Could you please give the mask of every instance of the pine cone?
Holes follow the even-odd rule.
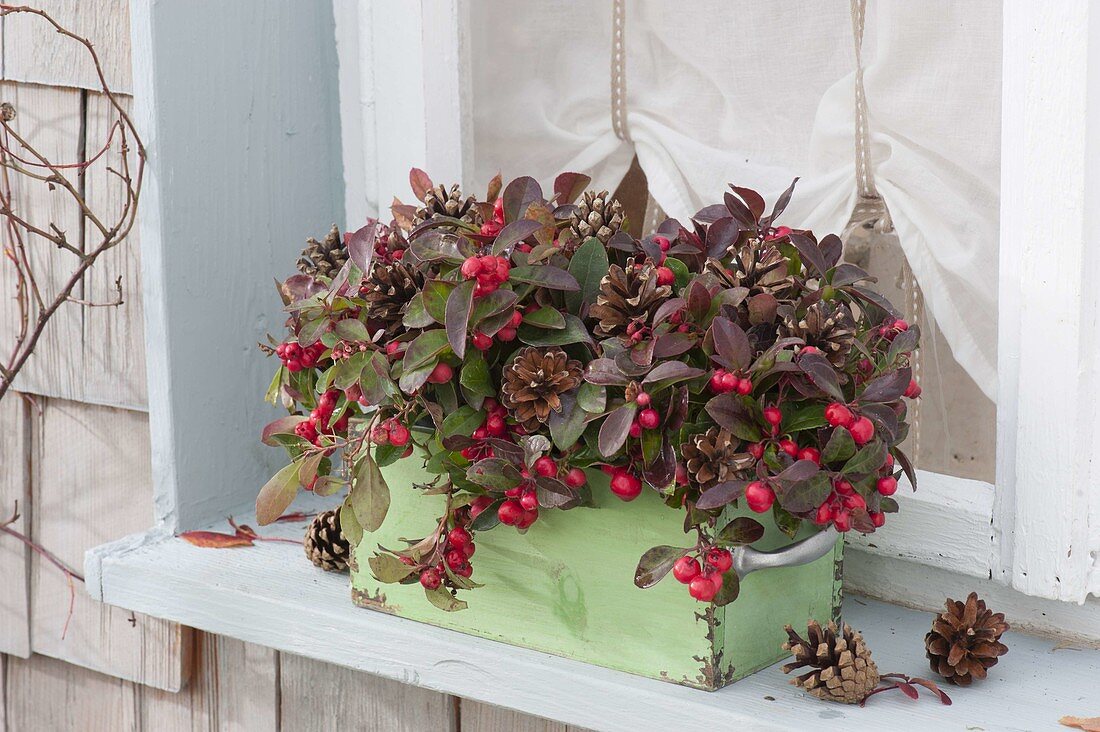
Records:
[[[307,245],[303,250],[296,266],[301,273],[313,276],[320,275],[331,278],[336,275],[348,259],[348,253],[338,228],[335,224],[321,242],[312,237],[307,240]]]
[[[583,368],[580,362],[569,358],[565,352],[557,348],[539,349],[532,346],[521,350],[504,370],[501,400],[502,404],[513,412],[515,419],[529,432],[534,432],[549,419],[550,411],[561,411],[560,395],[573,389],[580,385]]]
[[[599,295],[589,311],[590,317],[598,319],[597,333],[604,336],[628,336],[628,327],[635,323],[642,325],[646,324],[655,310],[671,296],[672,288],[668,285],[658,285],[655,267],[649,262],[636,267],[633,259],[628,259],[625,270],[614,263],[601,281]]]
[[[735,451],[740,442],[728,431],[715,426],[703,433],[696,434],[681,446],[681,453],[689,478],[704,491],[719,483],[742,478],[755,461],[750,454]]]
[[[386,335],[392,335],[399,330],[405,309],[410,300],[418,295],[424,283],[424,277],[415,267],[405,264],[403,259],[388,263],[376,262],[366,285],[366,291],[363,296],[368,304],[368,319],[373,326],[371,332],[380,327],[385,330]]]
[[[860,634],[846,624],[839,635],[836,624],[831,620],[824,631],[817,621],[809,621],[807,639],[800,638],[790,625],[784,626],[789,638],[781,648],[791,651],[795,660],[782,667],[784,674],[808,666],[811,670],[791,679],[790,683],[821,699],[852,704],[861,702],[879,683],[879,672]]]
[[[414,225],[418,225],[435,216],[444,216],[462,220],[472,224],[480,224],[480,217],[473,195],[464,199],[458,184],[452,185],[449,191],[441,184],[428,190],[425,194],[422,202],[423,206],[417,210],[414,219]]]
[[[809,307],[801,318],[796,318],[793,308],[785,308],[780,335],[801,338],[809,345],[817,347],[835,366],[842,367],[853,347],[856,327],[854,319],[848,307],[843,304],[835,305],[822,301],[818,301]]]
[[[306,532],[303,543],[306,555],[313,564],[327,571],[343,571],[347,569],[350,552],[350,543],[342,533],[340,523],[339,508],[321,513],[314,517]]]
[[[624,221],[623,208],[618,200],[610,197],[608,191],[595,192],[587,190],[571,215],[571,230],[580,243],[594,236],[605,245],[612,236],[620,230]]]
[[[948,599],[945,603],[945,609],[933,622],[931,631],[925,637],[926,653],[931,669],[944,677],[947,681],[962,686],[969,686],[974,679],[986,679],[987,670],[998,662],[998,657],[1007,653],[1008,648],[998,640],[1009,627],[1002,613],[993,614],[987,607],[985,602],[972,591],[965,603]]]
[[[778,249],[771,244],[753,240],[738,248],[728,268],[724,267],[718,259],[708,259],[703,270],[714,273],[726,288],[743,287],[749,289],[749,296],[764,293],[772,294],[778,297],[791,286],[792,282],[786,271],[786,260]]]

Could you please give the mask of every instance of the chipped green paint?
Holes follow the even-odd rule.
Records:
[[[418,495],[410,485],[431,480],[415,460],[404,460],[383,469],[392,497],[390,512],[381,530],[366,536],[355,552],[352,574],[352,597],[356,604],[430,624],[623,671],[711,691],[782,659],[783,625],[798,626],[813,618],[825,623],[839,611],[840,581],[836,571],[843,546],[809,565],[759,571],[743,579],[739,599],[723,609],[704,606],[690,598],[685,588],[669,577],[646,591],[633,586],[634,569],[642,552],[657,544],[687,546],[691,541],[683,534],[681,515],[665,507],[649,490],[632,503],[623,504],[607,489],[607,477],[597,471],[588,473],[598,507],[561,511],[543,511],[538,522],[524,536],[504,525],[478,535],[473,578],[486,586],[459,595],[470,604],[466,610],[446,614],[427,602],[419,585],[380,584],[371,576],[367,560],[378,546],[402,546],[401,539],[427,535],[442,509],[443,497]],[[790,542],[773,527],[755,547],[772,550]]]

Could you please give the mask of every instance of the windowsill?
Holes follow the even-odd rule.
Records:
[[[85,561],[89,591],[106,602],[208,631],[351,667],[407,683],[593,729],[637,730],[640,724],[655,729],[804,729],[811,724],[818,729],[931,729],[1032,729],[1053,727],[1061,715],[1091,716],[1100,713],[1095,696],[1095,679],[1100,678],[1100,651],[1069,649],[1048,640],[1015,632],[1006,637],[1010,652],[991,672],[988,681],[966,690],[945,686],[955,705],[946,708],[926,694],[917,703],[896,692],[879,694],[864,708],[825,703],[796,691],[776,665],[713,694],[592,666],[359,608],[351,604],[347,576],[320,572],[304,559],[301,548],[290,543],[260,542],[250,548],[204,549],[154,531],[95,548]],[[930,676],[922,646],[932,615],[851,596],[844,605],[846,620],[863,633],[881,671]],[[264,526],[262,536],[300,539],[303,523]],[[321,504],[314,498],[298,505],[304,509]],[[224,521],[210,530],[229,531]]]

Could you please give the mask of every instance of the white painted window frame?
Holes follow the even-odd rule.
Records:
[[[279,49],[241,49],[239,38],[266,13],[274,18],[271,44],[295,44],[296,58],[317,78],[333,72],[319,59],[320,40],[298,37],[286,27],[283,3],[249,3],[249,12],[211,0],[196,4],[132,2],[136,119],[149,145],[151,164],[141,217],[156,525],[148,534],[94,550],[88,556],[89,593],[110,601],[127,597],[127,575],[102,575],[137,546],[152,546],[171,533],[210,526],[230,515],[247,515],[258,488],[279,466],[279,454],[258,444],[257,432],[268,416],[260,400],[271,364],[243,349],[280,326],[270,278],[283,274],[305,235],[322,230],[343,209],[350,225],[387,207],[393,194],[406,192],[408,167],[422,166],[439,179],[469,184],[472,157],[466,0],[346,0],[295,6],[297,14],[327,12],[336,17],[345,190],[343,194],[317,169],[339,165],[316,137],[338,133],[320,111],[305,107],[287,118],[286,105],[315,105],[296,68],[280,94],[263,93],[237,99],[220,89],[222,106],[214,109],[200,103],[225,76],[209,72],[222,64],[231,71],[243,52],[262,59]],[[1019,591],[1016,612],[1065,620],[1066,631],[1082,616],[1051,611],[1049,600],[1083,601],[1088,592],[1100,593],[1100,487],[1091,481],[1093,454],[1100,454],[1094,395],[1097,385],[1097,216],[1086,204],[1098,189],[1100,128],[1100,10],[1090,16],[1088,0],[1044,4],[1007,0],[1004,7],[1000,356],[997,485],[922,472],[919,492],[904,496],[902,510],[886,531],[850,541],[858,553],[851,563],[868,576],[915,576],[910,587],[893,586],[884,599],[928,606],[934,572],[994,581]],[[264,165],[241,208],[230,210],[211,204],[213,182],[192,172],[197,154],[220,156],[226,167]],[[228,136],[201,148],[188,120],[197,112],[248,125],[252,145],[271,117],[287,125],[285,137],[262,156]],[[226,57],[188,61],[192,40],[170,29],[195,25],[188,12],[208,15],[209,53]],[[204,380],[195,375],[198,353],[235,359]],[[231,242],[250,247],[248,265],[213,267],[209,262],[232,255]],[[293,196],[270,180],[281,175],[294,180]],[[1079,609],[1100,616],[1100,602]],[[211,552],[211,572],[220,558]]]

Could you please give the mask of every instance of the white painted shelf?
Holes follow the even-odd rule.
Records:
[[[216,633],[347,666],[392,679],[597,730],[854,730],[1028,730],[1057,729],[1060,715],[1100,716],[1100,651],[1058,646],[1056,642],[1018,633],[1006,636],[1010,650],[982,685],[969,689],[948,688],[955,705],[943,707],[929,694],[914,702],[896,691],[877,695],[864,709],[817,701],[790,687],[777,665],[712,694],[626,674],[449,631],[356,607],[351,603],[347,576],[325,573],[309,565],[298,546],[270,541],[239,549],[202,549],[154,531],[97,548],[86,556],[88,590],[106,602]],[[851,596],[844,604],[845,619],[863,632],[881,671],[930,676],[922,648],[932,615]],[[263,536],[302,537],[304,523],[263,527]],[[317,507],[316,499],[295,505],[306,510]],[[228,531],[225,523],[209,528]]]

